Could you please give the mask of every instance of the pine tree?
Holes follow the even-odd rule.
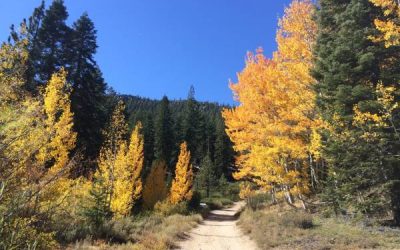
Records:
[[[92,185],[89,194],[88,205],[84,204],[84,215],[89,219],[89,223],[93,224],[96,228],[98,228],[103,225],[104,222],[112,217],[112,213],[110,209],[108,191],[106,186],[104,182],[105,182],[104,177],[100,175],[97,176],[92,179]]]
[[[27,38],[28,44],[27,48],[29,53],[26,74],[26,78],[27,90],[34,93],[37,92],[37,88],[36,83],[34,78],[36,73],[37,62],[34,61],[39,58],[40,58],[41,54],[39,43],[39,31],[44,17],[45,11],[45,3],[46,2],[42,1],[40,6],[34,9],[33,15],[29,17],[27,25]]]
[[[202,126],[204,125],[198,103],[195,99],[195,91],[193,86],[190,86],[185,108],[183,129],[184,139],[187,143],[188,148],[190,152],[193,152],[192,161],[197,163],[201,158],[201,153],[203,149],[204,137],[202,137],[202,131],[203,133]]]
[[[207,197],[211,197],[210,196],[211,189],[217,186],[217,181],[220,175],[218,176],[215,165],[213,163],[210,156],[208,155],[203,158],[203,159],[200,165],[200,169],[198,173],[197,172],[197,176],[200,186],[206,190],[206,193]]]
[[[97,48],[96,35],[96,31],[93,23],[87,14],[83,14],[73,25],[73,29],[71,33],[71,45],[74,49],[68,52],[68,63],[70,66],[70,71],[69,78],[73,85],[72,97],[72,107],[74,114],[74,128],[78,135],[77,147],[83,150],[86,159],[94,159],[98,154],[102,140],[101,131],[104,126],[106,118],[106,109],[105,105],[106,99],[105,95],[106,87],[102,74],[94,58]]]
[[[214,148],[214,163],[216,167],[217,174],[219,177],[222,173],[225,177],[230,178],[232,175],[233,166],[234,160],[234,152],[232,147],[232,143],[227,135],[225,131],[225,124],[222,117],[218,116],[216,120],[216,136]]]
[[[154,148],[156,160],[157,159],[166,161],[169,170],[171,170],[172,151],[174,146],[173,141],[174,137],[173,136],[172,126],[173,126],[171,115],[169,107],[169,102],[168,97],[164,96],[159,106],[157,115],[155,123],[155,143],[154,141],[155,150]]]
[[[143,124],[144,145],[144,165],[145,171],[143,172],[147,173],[150,171],[151,165],[154,160],[154,131],[154,124],[152,116],[152,114],[148,113]]]
[[[45,10],[44,2],[38,7],[34,11],[28,22],[24,20],[23,24],[27,25],[27,32],[25,36],[28,41],[28,47],[29,54],[26,73],[27,82],[25,87],[31,92],[37,94],[38,90],[38,84],[45,84],[53,72],[59,70],[62,66],[68,70],[67,80],[72,84],[72,92],[71,96],[72,110],[74,114],[74,129],[78,134],[77,147],[84,157],[86,161],[84,165],[88,168],[94,168],[93,160],[98,154],[102,140],[101,131],[104,126],[106,118],[106,86],[100,70],[94,59],[97,47],[96,36],[96,31],[93,23],[85,12],[73,25],[72,28],[68,27],[65,22],[68,16],[67,10],[62,0],[53,1],[49,9]],[[21,39],[19,34],[12,29],[11,35],[14,40]],[[87,173],[89,169],[80,169]]]
[[[164,200],[167,196],[167,192],[168,192],[167,188],[166,179],[166,171],[167,167],[165,161],[161,160],[155,160],[149,173],[146,179],[143,191],[143,204],[146,209],[153,209],[155,204],[159,201]]]
[[[32,79],[38,79],[38,84],[43,84],[48,81],[53,73],[62,67],[67,65],[67,60],[69,51],[71,48],[70,43],[71,29],[67,26],[66,21],[68,17],[68,13],[63,0],[54,0],[50,6],[45,12],[44,16],[37,34],[37,42],[38,50],[31,54],[31,56],[37,55],[39,58],[32,58],[33,66],[32,65],[34,76]]]
[[[192,165],[190,162],[191,158],[190,152],[187,147],[187,143],[183,142],[180,147],[180,153],[178,159],[175,172],[175,177],[172,184],[170,191],[170,200],[172,204],[176,204],[183,201],[189,201],[193,194],[192,188],[193,184],[193,174]]]
[[[364,130],[354,125],[355,106],[362,112],[376,113],[379,106],[375,97],[375,88],[380,80],[385,85],[393,84],[399,80],[399,75],[393,72],[398,71],[398,48],[385,49],[384,43],[374,43],[370,37],[378,35],[373,21],[382,17],[381,11],[368,1],[342,1],[320,0],[320,8],[317,13],[317,21],[319,29],[315,52],[316,59],[313,74],[318,83],[316,87],[318,108],[326,125],[322,133],[323,156],[329,164],[327,185],[324,197],[329,202],[336,205],[334,210],[347,209],[353,207],[362,212],[367,213],[383,209],[385,205],[380,202],[376,202],[385,192],[386,175],[398,180],[397,162],[388,151],[395,150],[399,145],[389,145],[391,134],[386,134],[377,141],[369,141],[363,138]]]

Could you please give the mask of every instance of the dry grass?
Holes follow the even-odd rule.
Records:
[[[185,232],[196,226],[203,218],[199,215],[189,215],[187,216],[177,214],[165,217],[154,215],[135,220],[127,220],[127,219],[115,222],[109,228],[111,234],[118,240],[124,239],[128,243],[121,244],[109,243],[102,241],[95,241],[87,240],[77,243],[73,246],[69,247],[69,249],[89,250],[101,250],[105,249],[122,250],[140,250],[144,249],[155,250],[161,250],[173,248],[176,241]]]
[[[255,240],[261,249],[363,249],[400,249],[400,230],[387,228],[368,227],[364,227],[335,218],[323,218],[317,215],[311,215],[301,211],[295,211],[291,209],[275,207],[271,207],[254,211],[248,209],[242,213],[239,224],[244,232],[250,235],[251,238]]]

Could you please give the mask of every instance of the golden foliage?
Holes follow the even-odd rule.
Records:
[[[279,22],[279,28],[277,35],[278,51],[274,53],[273,59],[266,59],[260,48],[255,55],[249,53],[246,62],[246,67],[238,76],[238,83],[230,85],[234,93],[235,99],[240,102],[239,106],[233,109],[224,109],[223,114],[227,127],[227,132],[234,144],[234,148],[239,154],[236,160],[239,170],[234,177],[238,179],[249,178],[266,190],[274,190],[283,192],[287,194],[300,194],[308,192],[308,179],[307,175],[312,131],[320,124],[315,113],[315,94],[312,88],[314,81],[309,72],[313,62],[313,57],[311,49],[315,41],[316,25],[313,20],[314,7],[311,1],[295,1],[285,11],[285,15]]]
[[[177,163],[175,171],[175,177],[172,183],[170,194],[170,200],[172,204],[176,204],[183,201],[189,201],[192,197],[193,193],[192,189],[193,183],[193,175],[192,164],[190,163],[191,157],[190,152],[187,148],[187,143],[183,142],[180,146],[180,152]]]
[[[140,198],[142,194],[142,188],[143,190],[141,176],[143,167],[144,159],[144,139],[141,133],[142,128],[142,124],[139,122],[135,127],[131,135],[130,143],[127,155],[128,164],[128,168],[131,173],[130,179],[130,183],[132,186],[131,200],[130,203],[133,207]]]
[[[168,193],[166,182],[165,180],[166,176],[167,167],[165,161],[161,160],[156,160],[152,165],[150,172],[147,177],[145,183],[143,191],[143,197],[144,207],[147,209],[153,209],[155,204],[159,201],[164,200],[167,196],[167,191]]]
[[[105,141],[100,151],[100,155],[98,161],[98,169],[93,177],[96,179],[101,179],[101,189],[105,191],[107,196],[106,201],[108,206],[116,217],[121,217],[129,214],[132,196],[132,185],[131,180],[132,172],[129,168],[127,153],[128,147],[125,137],[127,132],[127,125],[124,114],[123,114],[125,107],[122,101],[119,101],[114,110],[108,127],[106,131],[104,131]]]
[[[129,147],[127,147],[125,143],[122,143],[116,157],[115,168],[115,176],[114,189],[112,193],[111,202],[111,210],[114,214],[115,217],[121,217],[129,215],[132,208],[139,199],[140,199],[142,190],[141,173],[143,165],[143,136],[139,133],[142,127],[141,123],[138,123],[132,132]]]
[[[376,27],[383,35],[376,37],[372,37],[373,41],[379,42],[383,41],[386,47],[397,46],[395,45],[400,45],[400,3],[396,0],[369,0],[376,6],[382,8],[384,12],[385,20],[376,19],[374,22]]]
[[[400,139],[398,131],[394,123],[394,115],[395,111],[399,108],[399,103],[395,99],[395,92],[397,91],[396,87],[392,86],[385,86],[381,83],[378,83],[375,92],[377,96],[377,102],[380,108],[377,113],[365,112],[361,111],[358,105],[353,106],[354,113],[353,120],[353,125],[362,128],[363,132],[362,138],[366,139],[368,141],[379,140],[379,137],[377,133],[377,129],[382,128],[388,129],[386,128],[392,129],[395,133],[397,139]]]
[[[242,183],[244,182],[240,183],[240,188],[239,197],[242,199],[247,199],[254,195],[255,193],[254,189],[253,191],[250,184],[248,183]]]
[[[52,174],[54,174],[62,169],[68,163],[69,157],[69,153],[75,146],[76,138],[76,134],[73,130],[73,114],[71,111],[70,97],[71,89],[66,81],[67,73],[63,68],[60,71],[52,75],[52,76],[46,87],[44,95],[44,108],[46,131],[50,139],[49,143],[39,152],[38,159],[43,163],[54,159],[54,165],[51,169]]]
[[[69,180],[69,171],[73,164],[69,155],[75,146],[76,134],[72,129],[73,123],[73,115],[70,109],[70,90],[66,80],[66,73],[63,69],[53,75],[51,79],[47,84],[44,93],[33,97],[24,88],[26,83],[24,78],[28,53],[26,49],[27,41],[22,39],[13,43],[4,43],[0,49],[0,86],[2,90],[0,97],[0,159],[0,175],[1,195],[0,218],[2,243],[9,244],[6,248],[33,247],[48,249],[56,248],[56,243],[53,239],[54,234],[44,229],[60,214],[65,215],[77,214],[70,202],[78,196],[74,188],[80,180]],[[37,214],[49,223],[37,223]],[[83,193],[89,189],[79,189],[79,192]]]

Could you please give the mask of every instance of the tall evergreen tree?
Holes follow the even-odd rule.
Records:
[[[227,135],[225,131],[225,124],[221,116],[216,117],[216,135],[214,149],[214,163],[216,167],[217,174],[219,177],[222,173],[226,178],[232,178],[232,170],[234,159],[234,152],[232,143]]]
[[[164,96],[159,106],[155,123],[155,156],[157,159],[166,161],[170,171],[171,171],[172,162],[171,161],[172,157],[171,153],[174,146],[173,141],[173,133],[172,128],[173,125],[169,106],[169,102],[168,97]]]
[[[43,84],[50,79],[51,75],[62,67],[67,65],[68,54],[71,49],[70,39],[71,33],[71,28],[67,26],[66,21],[68,17],[68,13],[63,0],[54,0],[50,6],[45,12],[43,19],[37,33],[37,51],[35,47],[35,52],[31,54],[33,66],[33,79],[39,83]],[[66,66],[67,71],[70,69]]]
[[[188,148],[192,155],[192,162],[198,164],[201,159],[201,154],[204,144],[203,146],[204,140],[203,142],[204,137],[202,137],[202,131],[201,129],[204,125],[198,103],[195,99],[195,91],[193,86],[190,86],[185,109],[183,129],[184,138],[188,145]]]
[[[217,186],[217,181],[219,177],[218,175],[216,166],[213,163],[209,154],[207,154],[202,160],[200,165],[200,169],[197,177],[199,183],[202,188],[206,190],[206,196],[209,197],[213,187]]]
[[[146,172],[150,171],[151,166],[154,159],[154,123],[153,119],[152,114],[147,114],[147,115],[143,123],[144,124],[143,128],[144,142],[144,164],[145,172]]]
[[[70,67],[69,78],[73,84],[72,101],[72,108],[75,115],[74,129],[78,134],[78,148],[84,149],[85,155],[89,160],[97,156],[102,140],[101,132],[103,128],[106,118],[105,96],[106,86],[100,70],[94,58],[97,48],[96,35],[96,31],[93,23],[85,12],[73,25],[73,29],[71,43],[74,49],[73,51],[70,51],[68,60]]]
[[[34,78],[36,70],[35,69],[35,59],[40,58],[40,53],[41,53],[39,45],[39,41],[38,37],[40,28],[44,17],[45,11],[45,4],[43,0],[41,5],[34,9],[34,11],[31,17],[29,17],[27,25],[28,50],[29,54],[28,59],[26,75],[27,83],[27,87],[29,91],[34,92],[36,91],[36,86]]]
[[[383,44],[373,43],[370,37],[376,34],[374,20],[382,13],[367,0],[319,0],[320,6],[317,12],[317,20],[319,27],[319,32],[315,49],[315,67],[312,73],[318,82],[316,88],[318,94],[317,104],[323,119],[330,129],[323,130],[323,153],[329,164],[327,185],[325,197],[331,204],[335,204],[336,211],[345,208],[354,207],[363,212],[372,212],[382,208],[382,201],[380,197],[384,194],[388,176],[395,176],[395,166],[399,164],[390,155],[399,148],[395,145],[389,145],[390,138],[384,135],[378,143],[364,138],[362,129],[355,127],[353,121],[355,104],[364,112],[377,113],[377,106],[374,89],[379,80],[386,84],[392,84],[400,79],[392,73],[398,64],[398,58],[389,55]],[[398,55],[398,51],[394,53]]]

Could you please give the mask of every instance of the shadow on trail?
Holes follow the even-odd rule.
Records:
[[[210,212],[210,213],[206,218],[207,221],[215,221],[220,222],[229,221],[233,221],[237,220],[239,215],[238,214],[228,215],[221,214]]]

